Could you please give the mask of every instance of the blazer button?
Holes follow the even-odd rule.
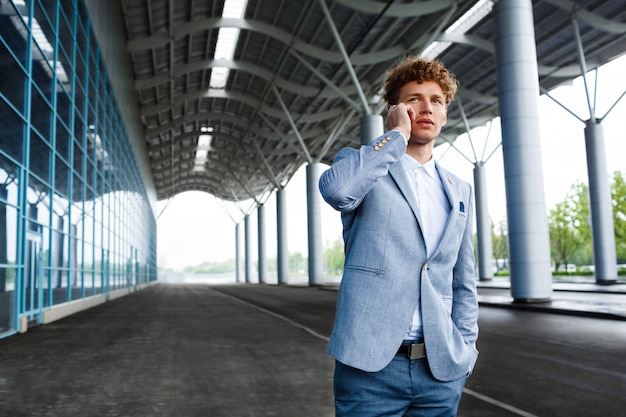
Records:
[[[427,262],[423,267],[424,272],[425,271],[429,269],[429,266]]]

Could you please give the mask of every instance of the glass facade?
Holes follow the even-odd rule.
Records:
[[[16,332],[20,322],[36,323],[41,321],[42,312],[55,305],[142,284],[156,280],[156,222],[130,144],[85,7],[81,0],[0,0],[0,337]]]

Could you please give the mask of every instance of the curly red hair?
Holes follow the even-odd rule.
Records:
[[[383,99],[389,104],[397,104],[399,99],[400,89],[409,82],[416,81],[421,84],[426,81],[434,81],[439,84],[444,94],[446,102],[446,108],[453,101],[456,95],[458,87],[458,81],[454,75],[447,69],[441,61],[413,56],[409,56],[393,68],[387,72],[386,77],[382,87],[383,91]]]

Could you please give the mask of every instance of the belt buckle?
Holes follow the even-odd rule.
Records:
[[[407,357],[411,360],[425,358],[423,344],[419,343],[412,343],[408,345],[407,353]]]

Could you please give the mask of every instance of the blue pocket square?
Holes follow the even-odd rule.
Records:
[[[459,210],[462,214],[463,212],[464,214],[465,210],[464,202],[461,201],[459,205]]]

